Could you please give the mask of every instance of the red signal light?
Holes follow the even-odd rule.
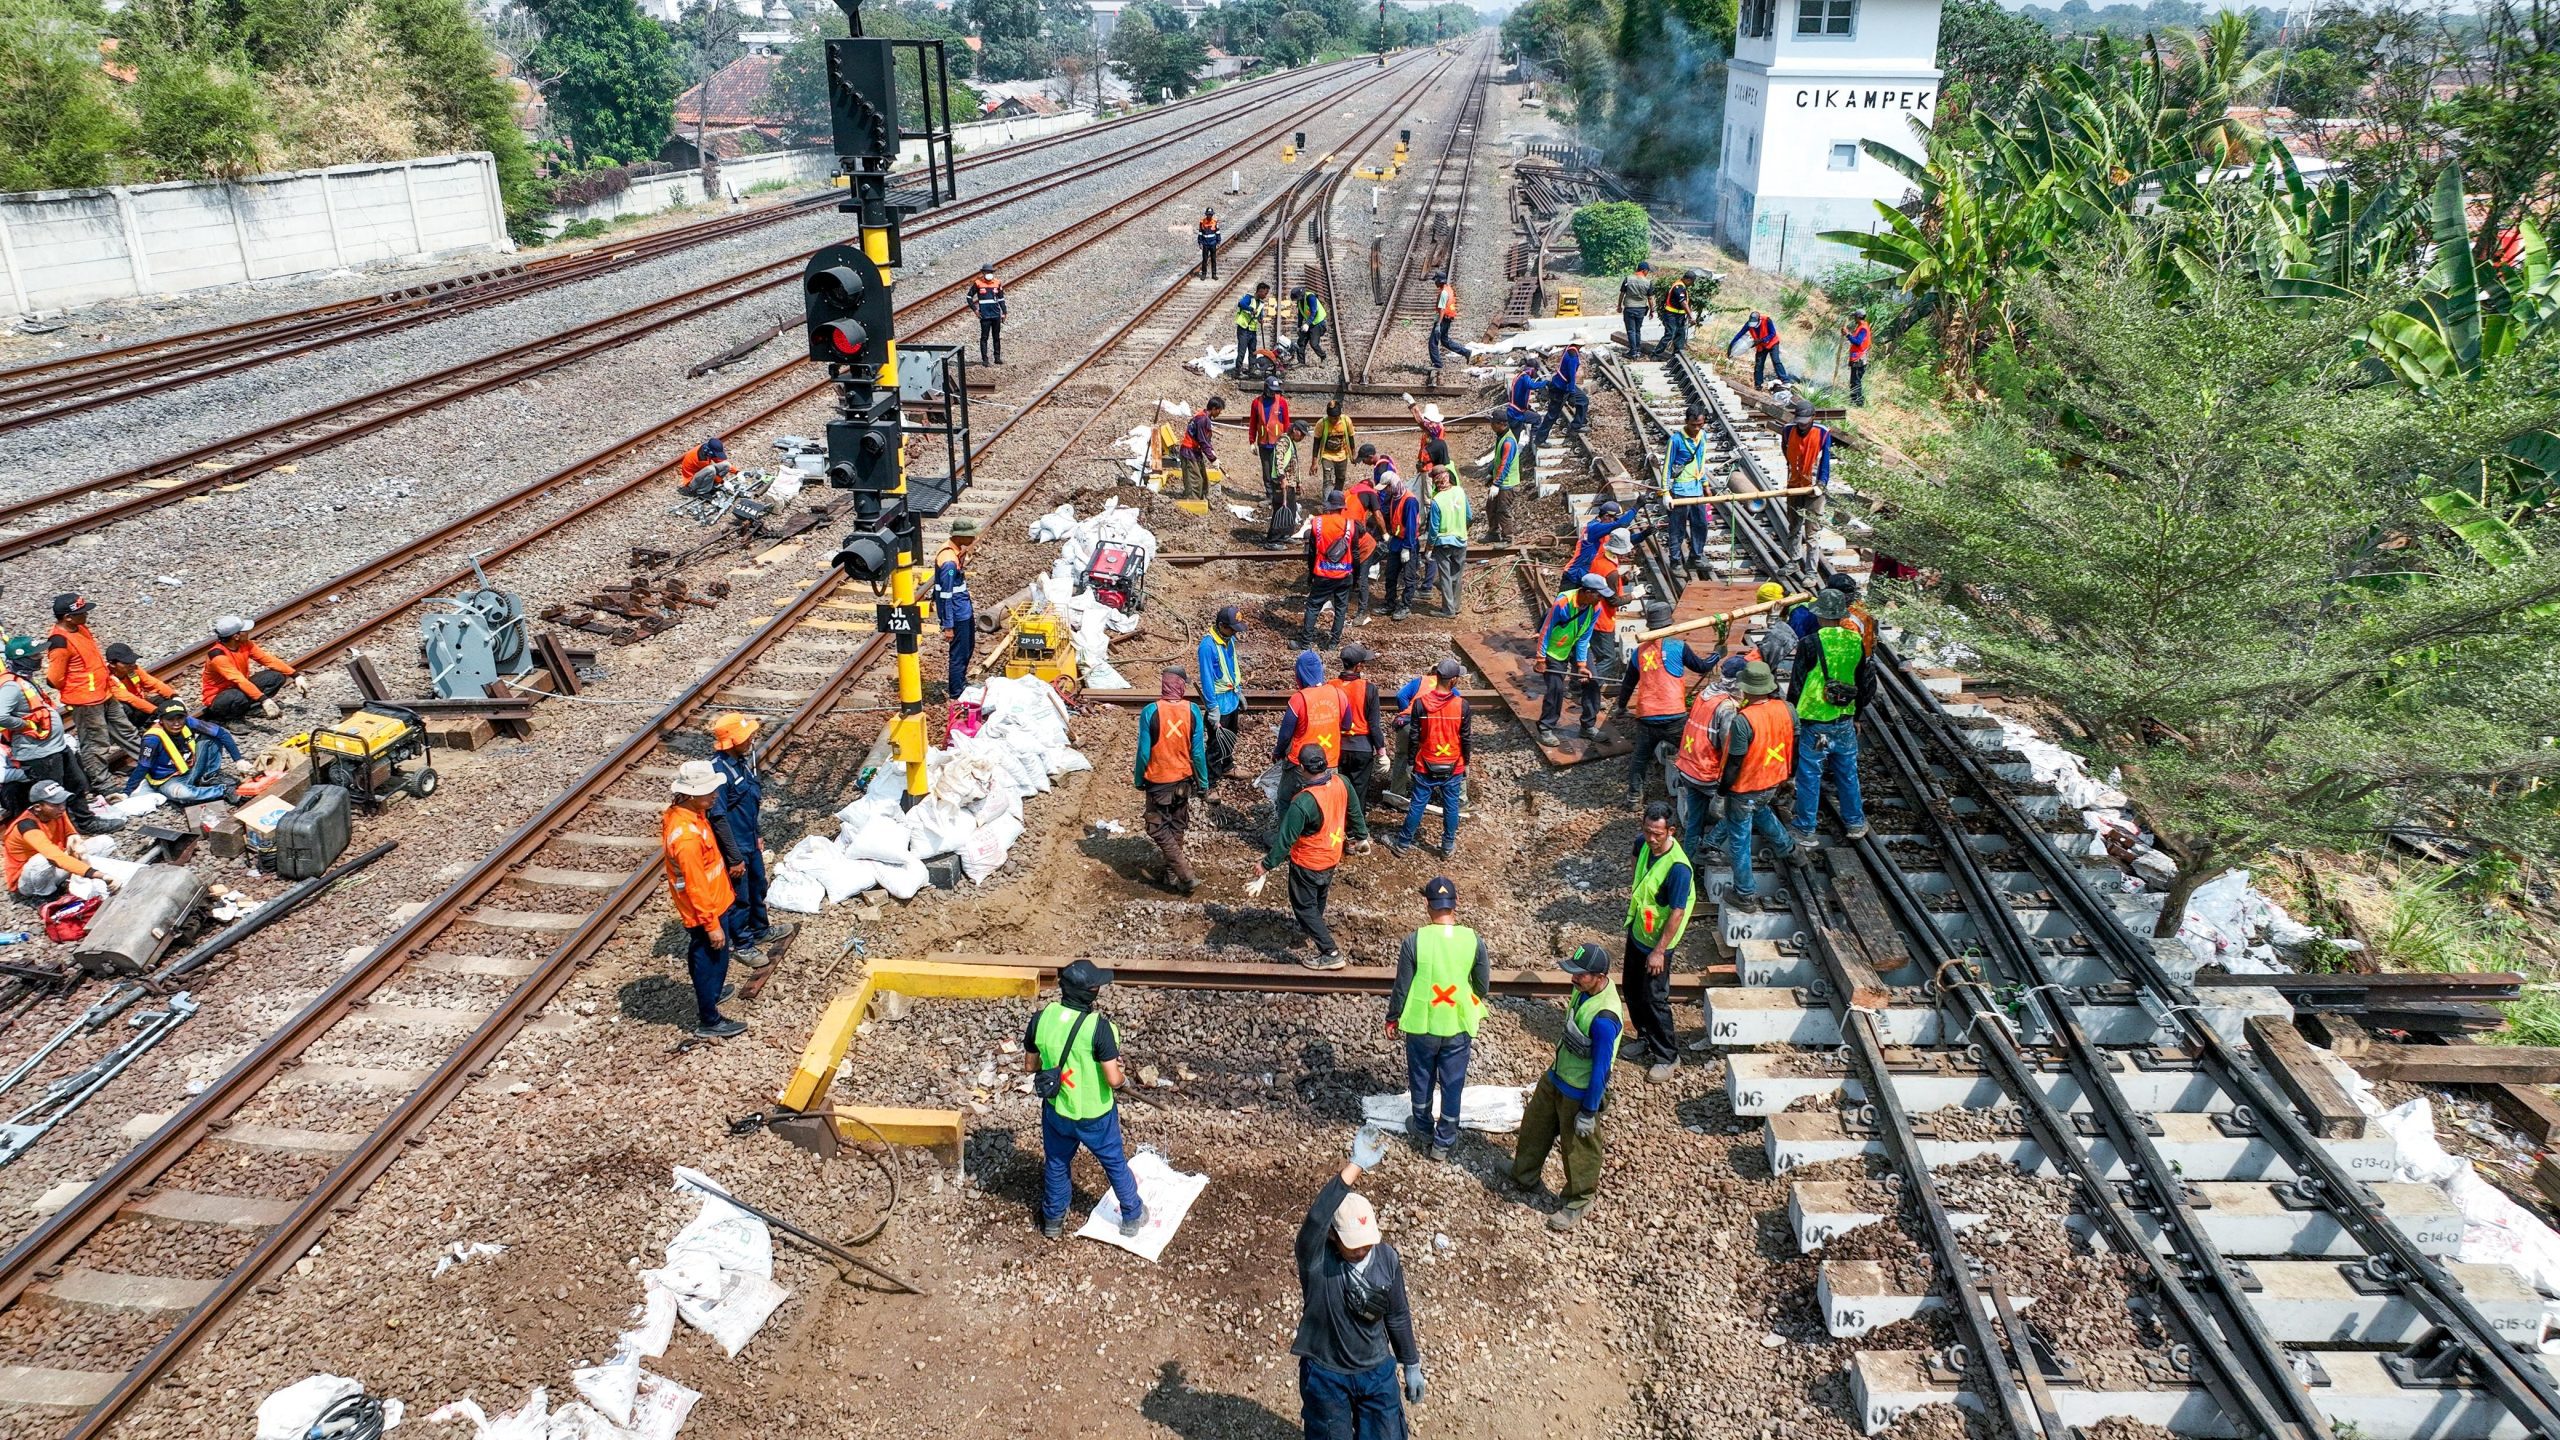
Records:
[[[859,323],[849,320],[826,323],[820,327],[820,334],[829,348],[838,356],[848,359],[860,359],[867,343],[867,335]]]

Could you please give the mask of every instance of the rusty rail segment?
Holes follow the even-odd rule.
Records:
[[[1463,220],[1474,169],[1473,161],[1481,133],[1492,55],[1487,53],[1453,116],[1424,202],[1400,252],[1394,276],[1374,318],[1371,332],[1355,377],[1360,386],[1372,384],[1378,359],[1396,320],[1409,312],[1407,293],[1423,273],[1417,266],[1426,251],[1434,216],[1448,217],[1448,263],[1454,266],[1463,231]],[[1456,194],[1443,203],[1453,167],[1456,174]]]
[[[369,996],[487,901],[510,875],[524,870],[616,785],[636,777],[665,737],[685,728],[846,584],[840,572],[817,580],[497,848],[81,1194],[0,1259],[0,1309],[15,1303],[196,1146],[208,1140],[324,1032],[359,1009]],[[289,1267],[393,1162],[402,1149],[473,1080],[576,971],[595,957],[652,892],[653,863],[639,864],[443,1063],[387,1117],[94,1407],[68,1432],[77,1438],[104,1433],[187,1349],[219,1325],[242,1298]],[[853,651],[774,733],[777,749],[801,740],[890,649],[877,634]],[[981,456],[1184,294],[1185,275],[1024,405],[977,448]],[[1110,402],[1105,402],[1002,502],[990,519],[1007,517],[1077,447]],[[1205,302],[1145,358],[1114,399],[1170,354],[1209,311]],[[1447,68],[1445,63],[1407,88],[1376,124],[1387,124]]]

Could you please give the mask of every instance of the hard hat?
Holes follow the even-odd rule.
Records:
[[[5,644],[5,659],[7,667],[12,673],[31,674],[41,668],[43,652],[30,637],[12,637]]]
[[[735,749],[743,747],[761,730],[763,723],[760,719],[736,712],[728,712],[717,717],[711,728],[715,744],[722,749]]]
[[[225,640],[249,633],[253,627],[250,619],[234,614],[227,614],[217,618],[212,627],[215,638]]]
[[[1263,383],[1263,390],[1265,394],[1278,394],[1281,389],[1281,383],[1277,375],[1265,375]]]
[[[1764,582],[1757,588],[1756,597],[1759,602],[1770,602],[1782,599],[1786,593],[1783,585],[1775,582]]]
[[[672,784],[673,793],[678,796],[707,796],[717,791],[725,782],[712,764],[706,760],[688,760],[680,766]]]

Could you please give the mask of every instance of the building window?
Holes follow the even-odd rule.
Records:
[[[1858,168],[1859,146],[1854,142],[1838,142],[1830,147],[1829,169],[1836,171],[1850,171]]]
[[[1741,32],[1744,38],[1769,38],[1775,35],[1775,13],[1778,0],[1746,0],[1742,13]]]
[[[1797,0],[1796,36],[1804,37],[1847,38],[1854,33],[1855,0]]]

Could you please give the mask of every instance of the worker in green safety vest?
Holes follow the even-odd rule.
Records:
[[[1121,1236],[1137,1236],[1146,1220],[1143,1202],[1127,1160],[1114,1092],[1126,1082],[1115,1026],[1096,1012],[1100,988],[1115,979],[1114,973],[1080,957],[1058,972],[1060,996],[1033,1018],[1024,1036],[1024,1069],[1033,1075],[1035,1092],[1045,1097],[1042,1113],[1044,1183],[1039,1222],[1045,1237],[1059,1238],[1071,1195],[1071,1166],[1078,1148],[1090,1149],[1102,1166],[1116,1202]]]
[[[1489,950],[1475,930],[1456,924],[1457,889],[1447,877],[1433,877],[1420,888],[1427,908],[1427,923],[1403,939],[1388,1005],[1388,1030],[1404,1037],[1412,1109],[1407,1133],[1417,1146],[1428,1144],[1432,1161],[1447,1161],[1457,1140],[1464,1087],[1474,1038],[1483,1019],[1490,982]],[[1435,1121],[1433,1103],[1435,1091],[1439,1102]]]
[[[1694,869],[1678,839],[1671,805],[1657,800],[1646,807],[1642,837],[1634,847],[1622,983],[1637,1038],[1636,1054],[1648,1063],[1647,1078],[1658,1083],[1670,1078],[1678,1058],[1675,1029],[1669,997],[1670,958],[1683,937],[1696,894]]]
[[[1561,1141],[1566,1182],[1561,1207],[1548,1218],[1550,1230],[1569,1231],[1585,1213],[1597,1192],[1604,1157],[1597,1125],[1625,1021],[1624,1005],[1608,978],[1608,960],[1604,947],[1586,942],[1561,963],[1574,988],[1565,1005],[1563,1032],[1554,1059],[1527,1100],[1509,1180],[1515,1191],[1532,1200],[1541,1188],[1541,1176],[1548,1153]]]

